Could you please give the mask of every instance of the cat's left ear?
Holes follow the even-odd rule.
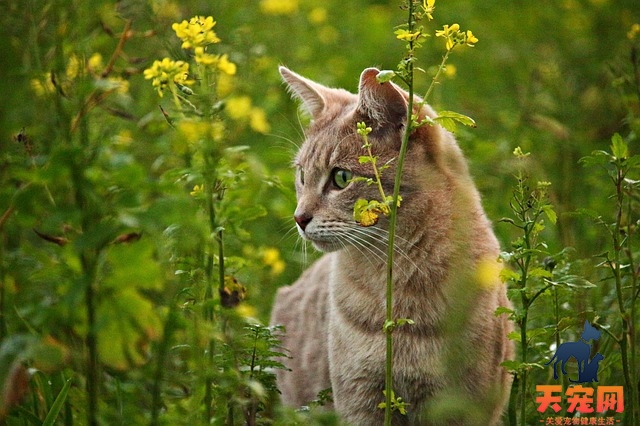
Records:
[[[313,81],[303,77],[283,66],[279,66],[279,71],[283,79],[288,86],[294,97],[302,101],[302,106],[305,112],[309,114],[313,119],[322,113],[326,105],[325,95],[323,93],[328,89],[323,86]]]
[[[392,125],[393,126],[400,127],[406,121],[407,107],[407,102],[405,96],[401,93],[399,88],[390,82],[381,83],[376,79],[380,71],[375,68],[368,68],[363,71],[360,78],[357,110],[365,119],[366,124],[375,128]]]

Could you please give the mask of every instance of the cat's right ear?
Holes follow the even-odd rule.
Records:
[[[324,110],[326,103],[322,93],[326,88],[321,85],[301,76],[285,67],[280,65],[279,71],[284,81],[288,86],[289,90],[294,97],[302,101],[302,109],[314,119]]]

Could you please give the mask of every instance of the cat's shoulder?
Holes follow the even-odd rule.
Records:
[[[326,310],[326,304],[329,288],[329,282],[334,253],[327,253],[317,260],[308,268],[303,273],[296,282],[288,286],[280,287],[277,292],[272,314],[272,323],[286,325],[292,322],[293,318],[298,318],[301,310],[309,312],[315,311],[324,317]]]

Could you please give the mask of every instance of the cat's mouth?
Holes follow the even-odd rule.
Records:
[[[344,247],[345,245],[334,237],[329,237],[320,235],[316,235],[302,230],[298,227],[299,234],[304,240],[312,243],[313,247],[319,251],[324,252],[329,252],[336,251]]]

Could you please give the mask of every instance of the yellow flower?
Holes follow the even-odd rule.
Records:
[[[443,72],[446,77],[451,79],[455,77],[457,73],[457,69],[455,65],[453,64],[447,64],[444,69]]]
[[[219,70],[228,75],[235,75],[235,74],[237,70],[236,64],[228,60],[228,56],[229,55],[225,54],[221,56],[220,55],[219,60],[217,66]]]
[[[271,266],[271,275],[277,275],[281,274],[284,270],[286,265],[282,259],[281,259],[279,250],[277,248],[269,247],[263,250],[263,263],[267,266]]]
[[[414,41],[418,39],[421,35],[421,31],[410,32],[404,29],[400,29],[395,31],[396,37],[397,39],[405,41]]]
[[[204,187],[204,185],[195,185],[190,193],[191,196],[198,196],[203,193]]]
[[[436,30],[436,37],[442,37],[446,39],[446,48],[449,52],[457,45],[466,45],[472,48],[479,40],[473,35],[472,31],[468,30],[466,32],[460,31],[460,27],[459,24],[453,24],[450,26],[445,24],[442,30]]]
[[[460,28],[459,24],[452,24],[451,26],[447,25],[443,25],[443,30],[436,30],[436,36],[439,37],[448,37],[453,34],[458,32]]]
[[[233,92],[235,85],[234,77],[227,74],[223,73],[218,76],[218,79],[216,89],[217,93],[220,98],[225,98]]]
[[[210,134],[211,138],[215,141],[220,141],[224,138],[225,130],[224,122],[220,121],[215,121],[217,122],[212,122],[210,125]]]
[[[317,24],[321,24],[327,21],[327,9],[323,7],[314,7],[308,15],[308,19],[310,23]]]
[[[188,145],[193,145],[197,143],[201,140],[207,137],[210,130],[210,124],[206,121],[197,120],[193,119],[183,119],[178,123],[177,128],[180,134],[183,141],[187,142]]]
[[[171,81],[182,85],[190,85],[194,83],[193,80],[189,80],[189,64],[183,61],[174,61],[168,58],[165,58],[160,61],[156,59],[151,67],[144,70],[143,74],[146,79],[152,79],[152,84],[158,92],[159,96],[163,97],[163,92]]]
[[[443,30],[436,30],[436,37],[442,37],[446,39],[446,48],[448,51],[452,50],[455,45],[457,44],[456,41],[460,27],[459,24],[452,24],[451,26],[447,25],[444,25]]]
[[[256,317],[257,313],[256,308],[246,303],[241,303],[237,306],[236,311],[237,313],[244,318],[248,319],[252,319]]]
[[[248,122],[252,130],[259,133],[267,133],[270,131],[270,127],[267,121],[265,112],[261,108],[252,106],[252,100],[247,96],[240,96],[238,97],[232,97],[226,100],[225,109],[226,114],[232,119],[237,121]]]
[[[130,130],[122,130],[115,136],[114,137],[114,145],[124,147],[130,146],[134,140],[132,134]]]
[[[74,55],[72,55],[69,59],[66,70],[66,77],[70,80],[74,80],[78,75],[81,69],[81,63],[79,59]]]
[[[423,9],[428,19],[429,20],[433,20],[432,12],[433,13],[435,9],[435,0],[423,0]]]
[[[93,75],[98,75],[104,67],[102,55],[98,53],[95,53],[88,59],[87,64],[87,68],[89,72]]]
[[[216,23],[211,16],[207,17],[199,16],[195,16],[188,21],[184,20],[180,23],[173,23],[172,28],[176,34],[183,42],[181,46],[184,49],[193,49],[197,47],[205,47],[210,44],[219,42],[220,40],[214,31],[212,30]]]
[[[261,108],[255,107],[251,109],[249,117],[249,122],[251,129],[259,133],[265,134],[270,131],[270,127],[267,121],[265,112]]]
[[[295,13],[298,9],[298,0],[261,0],[260,4],[260,8],[263,13],[271,15],[289,15]]]
[[[194,48],[195,62],[206,66],[209,65],[216,65],[219,59],[218,55],[214,55],[206,53],[204,47],[200,46]]]
[[[379,215],[376,213],[372,211],[366,210],[361,212],[359,219],[359,224],[364,227],[367,227],[375,225],[378,221]]]
[[[181,15],[180,8],[177,4],[172,1],[166,0],[152,0],[151,2],[153,13],[156,18],[160,18],[160,20],[174,19],[178,19]]]
[[[247,96],[242,96],[238,97],[234,97],[227,99],[225,107],[225,111],[229,117],[235,120],[245,119],[249,116],[251,109],[251,99]]]
[[[489,288],[501,286],[502,282],[500,278],[500,274],[503,268],[501,263],[496,259],[490,257],[486,257],[481,259],[477,266],[475,273],[476,282],[483,288]]]
[[[51,75],[48,73],[44,73],[42,78],[35,78],[31,80],[30,84],[32,89],[37,96],[43,96],[55,93],[56,89],[51,79]]]
[[[465,42],[468,46],[473,47],[474,44],[478,42],[478,40],[473,34],[471,30],[467,30],[465,40]]]

